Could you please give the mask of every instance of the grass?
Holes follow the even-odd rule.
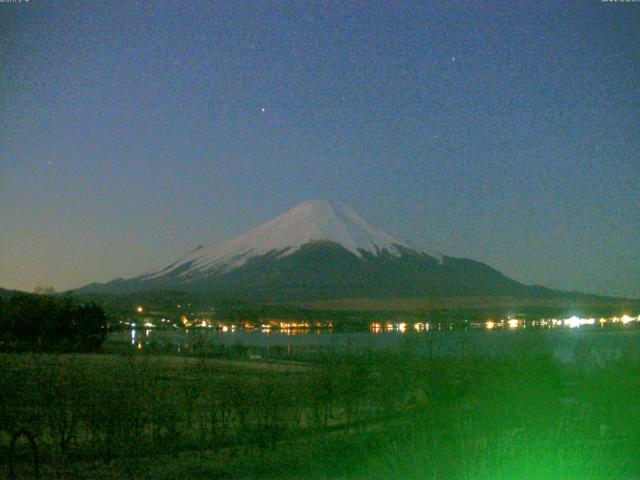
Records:
[[[640,478],[640,362],[631,355],[601,363],[580,351],[582,366],[560,363],[551,356],[535,353],[524,346],[505,355],[488,358],[472,354],[454,358],[419,358],[414,350],[365,352],[355,355],[326,355],[309,364],[235,361],[163,356],[70,355],[1,355],[0,391],[0,451],[6,460],[9,434],[20,425],[35,433],[42,456],[44,478],[137,478],[160,479],[193,478],[427,479],[462,480],[542,479],[597,480]],[[30,466],[27,447],[23,442],[16,454],[21,478],[28,478]]]

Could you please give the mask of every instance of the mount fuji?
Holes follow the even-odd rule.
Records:
[[[148,272],[131,279],[118,279],[102,284],[90,284],[78,291],[85,293],[127,293],[155,289],[176,290],[210,295],[214,298],[229,298],[260,301],[303,301],[358,297],[484,296],[550,297],[559,292],[537,286],[527,286],[509,278],[485,264],[469,259],[454,258],[431,251],[416,248],[370,224],[345,204],[324,200],[311,200],[300,204],[281,215],[223,244],[200,246],[162,269]]]

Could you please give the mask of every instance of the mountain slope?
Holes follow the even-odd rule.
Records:
[[[554,295],[553,291],[538,287],[529,287],[510,279],[484,264],[471,260],[446,257],[439,261],[425,254],[409,252],[397,257],[390,255],[364,255],[359,259],[337,244],[329,242],[316,242],[305,245],[293,254],[275,261],[268,255],[251,260],[243,266],[225,275],[209,278],[204,278],[189,285],[190,289],[213,296],[240,298],[245,300],[300,301],[361,297],[385,298],[439,296],[483,296],[498,295],[518,297],[527,296],[545,297]]]
[[[254,300],[291,301],[357,297],[483,296],[549,297],[560,293],[541,287],[530,287],[510,279],[494,269],[480,262],[449,257],[416,248],[370,224],[345,205],[324,200],[312,200],[301,204],[268,222],[226,243],[199,247],[165,268],[127,280],[120,279],[104,284],[93,284],[83,288],[83,292],[127,293],[152,289],[180,290],[207,294],[212,297]]]

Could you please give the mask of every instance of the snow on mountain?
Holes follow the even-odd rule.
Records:
[[[326,200],[311,200],[302,203],[281,215],[221,245],[211,245],[198,247],[171,265],[161,270],[143,275],[139,279],[144,280],[156,278],[173,273],[183,276],[190,276],[204,273],[213,274],[228,272],[244,264],[251,258],[267,254],[274,254],[278,257],[290,255],[306,244],[317,241],[327,241],[337,243],[360,258],[363,250],[378,256],[385,249],[389,255],[400,256],[403,250],[419,251],[400,239],[390,236],[380,229],[368,223],[350,208],[343,204]],[[438,254],[420,251],[436,258],[441,258]]]

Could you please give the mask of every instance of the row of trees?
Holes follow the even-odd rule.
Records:
[[[104,310],[96,304],[78,304],[68,298],[59,298],[48,295],[36,295],[18,294],[6,299],[0,298],[0,348],[7,350],[50,351],[78,351],[89,352],[98,350],[106,338],[107,330],[107,320]]]
[[[45,355],[19,356],[0,354],[0,359],[6,366],[0,373],[0,431],[11,432],[22,426],[35,435],[42,450],[58,458],[89,455],[105,461],[131,454],[139,455],[234,445],[265,452],[281,440],[296,437],[305,432],[344,431],[360,427],[364,422],[391,416],[411,402],[406,393],[413,383],[408,377],[412,371],[402,357],[387,356],[375,363],[364,357],[327,357],[315,365],[284,372],[274,370],[226,368],[203,359],[185,362],[139,356],[86,360]]]

